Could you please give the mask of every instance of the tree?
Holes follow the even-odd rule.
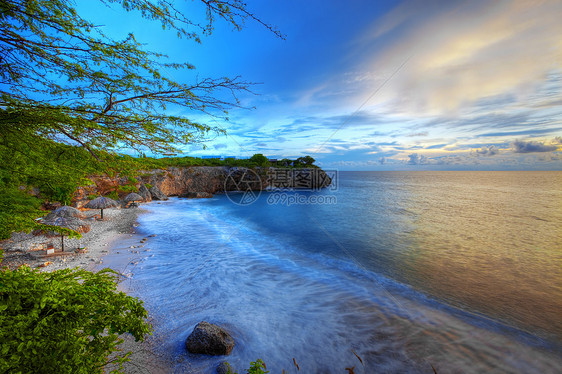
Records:
[[[262,154],[255,154],[248,160],[252,163],[254,163],[259,166],[263,166],[264,167],[269,165],[269,161],[268,161],[267,157]]]
[[[0,2],[0,76],[5,84],[0,87],[0,133],[15,136],[23,132],[55,141],[81,145],[97,158],[96,150],[123,147],[142,149],[147,148],[157,152],[175,152],[178,144],[196,141],[210,132],[223,130],[166,113],[167,106],[177,106],[214,115],[226,115],[229,108],[241,106],[235,92],[248,90],[249,83],[237,78],[206,78],[192,82],[177,82],[161,74],[162,69],[194,69],[189,63],[168,62],[165,55],[145,50],[132,33],[123,40],[114,40],[106,36],[100,28],[80,16],[72,6],[70,0],[5,0]],[[208,24],[204,25],[195,24],[176,8],[171,0],[99,0],[106,4],[118,3],[127,11],[138,11],[143,18],[160,21],[163,27],[175,31],[178,36],[200,42],[200,34],[211,34],[215,18],[221,18],[239,29],[246,18],[257,19],[240,0],[201,0],[206,10]],[[222,92],[231,93],[230,99],[223,99]]]
[[[293,164],[293,160],[291,160],[287,158],[282,158],[278,163],[279,166],[285,167],[289,167]]]
[[[300,167],[309,167],[313,166],[313,165],[316,160],[310,156],[307,155],[307,156],[297,158],[294,162],[294,165]]]

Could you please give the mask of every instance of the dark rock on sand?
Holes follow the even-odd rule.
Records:
[[[226,355],[230,354],[235,344],[233,338],[224,329],[219,326],[203,321],[202,320],[194,329],[185,342],[187,350],[192,353],[214,355]]]

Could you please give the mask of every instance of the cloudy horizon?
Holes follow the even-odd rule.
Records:
[[[261,19],[278,27],[287,39],[279,39],[258,24],[248,22],[239,33],[217,23],[214,33],[199,45],[183,40],[162,39],[162,34],[147,26],[130,25],[139,40],[177,60],[194,63],[196,76],[241,76],[246,80],[260,83],[253,88],[257,95],[241,93],[242,104],[255,110],[236,109],[229,112],[229,122],[186,112],[178,113],[226,129],[229,135],[209,140],[206,149],[197,144],[184,148],[188,156],[221,155],[248,156],[258,152],[276,158],[312,155],[321,166],[350,170],[418,170],[433,169],[456,170],[562,170],[562,24],[562,3],[555,1],[417,1],[343,2],[314,0],[304,4],[292,0],[283,2],[265,1],[248,5]],[[112,17],[121,17],[120,12],[103,14],[109,26]],[[194,76],[173,76],[188,79]]]

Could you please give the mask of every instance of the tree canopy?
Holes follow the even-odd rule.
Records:
[[[166,112],[167,106],[179,106],[193,111],[226,115],[228,109],[240,106],[235,92],[248,89],[249,84],[238,77],[203,78],[188,82],[177,82],[161,73],[165,70],[182,70],[195,68],[187,62],[170,62],[165,55],[145,49],[131,32],[124,40],[115,40],[105,35],[102,29],[79,15],[69,0],[2,0],[0,5],[0,75],[3,83],[0,87],[0,128],[3,138],[23,133],[84,147],[96,157],[96,149],[145,148],[158,152],[177,151],[175,145],[195,141],[212,131],[223,132],[218,128],[195,122],[185,117],[171,115]],[[142,18],[160,22],[163,28],[175,32],[177,37],[201,42],[201,35],[210,34],[217,18],[225,20],[236,28],[240,28],[246,18],[257,19],[240,0],[201,0],[207,15],[207,24],[195,24],[169,0],[98,0],[109,6],[116,3],[126,10],[138,12]],[[230,93],[230,99],[225,99],[224,92]]]
[[[304,167],[309,167],[313,166],[313,165],[316,160],[312,157],[308,155],[306,156],[300,157],[295,160],[294,163],[295,166]]]
[[[270,163],[268,163],[268,158],[262,154],[255,154],[248,160],[251,162],[256,164],[260,166],[266,166]]]

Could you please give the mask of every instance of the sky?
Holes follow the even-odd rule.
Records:
[[[287,38],[280,39],[257,22],[248,20],[241,32],[217,21],[213,34],[203,39],[201,44],[175,38],[174,32],[164,32],[158,24],[142,21],[135,14],[126,14],[117,7],[107,8],[91,1],[78,0],[78,9],[85,17],[103,26],[104,32],[119,39],[132,32],[147,48],[168,54],[173,61],[192,63],[197,69],[189,72],[163,71],[176,80],[188,81],[206,77],[237,76],[257,84],[251,88],[255,94],[239,93],[239,99],[248,109],[231,109],[228,122],[180,109],[175,113],[225,129],[229,135],[209,139],[204,150],[200,143],[183,147],[186,156],[216,155],[247,157],[260,152],[271,158],[294,158],[310,154],[322,167],[343,170],[562,170],[562,2],[558,0],[533,1],[425,0],[416,1],[322,0],[247,1],[249,10],[263,21],[277,27]],[[195,18],[201,17],[195,2],[181,2],[180,6]]]

